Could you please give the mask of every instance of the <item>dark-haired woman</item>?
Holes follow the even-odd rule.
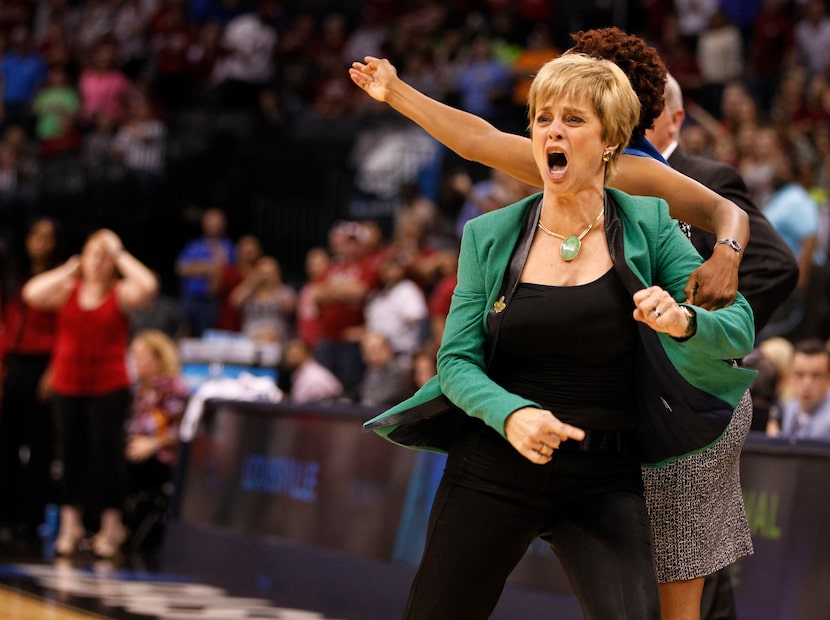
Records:
[[[47,393],[49,359],[55,338],[56,316],[54,312],[34,309],[22,302],[21,287],[28,278],[48,270],[58,263],[60,227],[57,221],[43,217],[34,220],[26,231],[22,255],[11,260],[2,293],[2,318],[0,322],[0,374],[2,378],[2,401],[0,405],[0,498],[0,526],[9,530],[4,535],[29,544],[38,542],[37,527],[43,522],[45,505],[52,499],[49,468],[52,455],[52,428]]]

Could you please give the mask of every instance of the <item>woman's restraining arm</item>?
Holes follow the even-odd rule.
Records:
[[[718,239],[734,239],[745,248],[749,240],[749,219],[745,212],[731,201],[719,195],[693,179],[647,157],[623,156],[620,163],[619,173],[609,184],[630,194],[661,197],[668,202],[672,217],[685,221],[697,227],[714,233]],[[708,309],[723,307],[734,301],[738,285],[738,269],[742,255],[723,243],[716,246],[710,259],[693,271],[685,286],[686,298],[691,302]]]
[[[697,328],[695,335],[682,344],[692,352],[713,359],[737,359],[752,351],[754,340],[754,322],[751,308],[742,295],[738,294],[733,304],[716,310],[708,310],[690,301],[696,314]],[[671,220],[664,206],[662,211],[654,215],[663,219],[656,249],[658,284],[664,288],[678,301],[683,302],[685,295],[684,285],[688,280],[688,274],[698,268],[702,260],[692,244]]]

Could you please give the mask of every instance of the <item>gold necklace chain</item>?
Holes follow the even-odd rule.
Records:
[[[560,247],[560,255],[564,261],[571,261],[577,256],[581,247],[581,241],[600,220],[604,212],[604,204],[596,218],[578,235],[564,236],[553,231],[546,227],[540,220],[538,223],[538,228],[547,234],[563,241]]]

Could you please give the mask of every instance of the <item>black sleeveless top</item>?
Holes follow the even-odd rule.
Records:
[[[564,421],[586,429],[611,430],[634,428],[633,385],[634,362],[637,339],[637,327],[632,315],[634,307],[633,300],[612,268],[597,280],[583,285],[564,287],[525,283],[520,283],[502,321],[493,359],[488,373],[492,379],[510,391],[535,401]]]

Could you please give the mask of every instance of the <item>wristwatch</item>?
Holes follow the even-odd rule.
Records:
[[[718,246],[722,244],[727,245],[740,255],[743,251],[742,247],[738,241],[731,239],[725,238],[723,239],[717,240],[713,248]]]
[[[681,309],[688,318],[687,328],[681,336],[675,339],[679,341],[683,341],[692,337],[697,332],[697,321],[696,312],[687,306],[685,305],[680,305]]]

